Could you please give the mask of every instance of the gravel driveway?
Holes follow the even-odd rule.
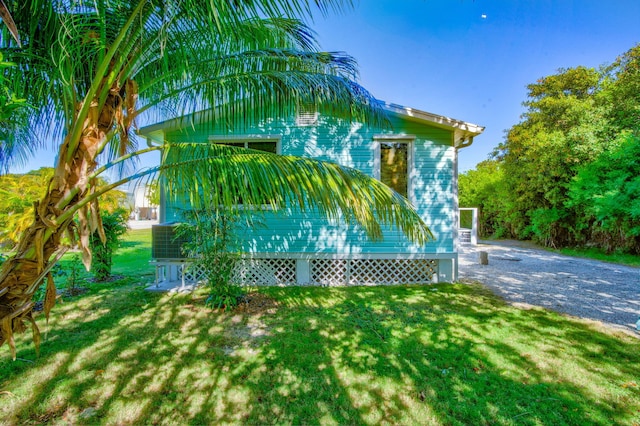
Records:
[[[580,317],[596,320],[629,330],[636,330],[635,324],[640,315],[640,268],[627,267],[598,261],[564,256],[512,241],[500,241],[496,242],[483,242],[477,246],[463,246],[460,250],[459,268],[460,278],[481,282],[508,301],[524,303],[538,306]],[[488,251],[489,265],[479,265],[479,251]]]

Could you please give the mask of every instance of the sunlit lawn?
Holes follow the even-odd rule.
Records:
[[[144,279],[151,280],[154,276],[154,267],[150,264],[151,256],[151,233],[150,229],[140,229],[138,230],[129,230],[127,234],[122,239],[120,248],[115,252],[113,264],[112,274],[119,277],[124,276],[136,279]],[[59,263],[61,269],[65,271],[65,274],[59,274],[55,280],[58,287],[62,289],[66,288],[66,281],[73,264],[81,277],[86,280],[92,280],[92,273],[86,272],[81,262],[81,254],[77,251],[68,251]]]
[[[131,277],[113,284],[92,284],[89,292],[65,301],[55,308],[38,358],[28,335],[18,338],[18,360],[13,363],[5,346],[0,351],[0,421],[5,423],[204,424],[234,423],[267,424],[550,424],[601,425],[640,424],[640,339],[539,309],[523,310],[508,306],[481,287],[473,285],[325,288],[268,288],[260,291],[278,302],[254,311],[220,313],[203,307],[203,292],[183,295],[155,294],[144,291],[144,284],[151,281],[153,270],[147,265],[149,240],[137,242],[146,234],[138,231],[119,259],[118,269]],[[144,261],[131,260],[138,254],[145,256]],[[38,322],[46,329],[41,315]]]
[[[616,252],[607,254],[602,250],[594,248],[564,248],[559,250],[560,253],[571,256],[581,257],[609,262],[613,262],[630,266],[640,267],[640,256],[626,253],[622,253]]]

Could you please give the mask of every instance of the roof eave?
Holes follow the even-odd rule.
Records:
[[[471,145],[474,137],[481,134],[485,129],[485,127],[444,116],[435,114],[420,110],[391,103],[385,103],[384,108],[387,112],[395,114],[418,122],[447,130],[452,131],[454,135],[454,142],[457,148],[462,148]],[[193,125],[204,117],[202,111],[182,117],[170,119],[141,128],[138,132],[141,135],[157,142],[162,142],[165,130],[180,127],[187,125]]]
[[[444,116],[439,115],[420,110],[391,103],[385,103],[384,108],[388,111],[420,122],[456,132],[460,132],[470,137],[476,136],[480,134],[484,131],[485,127]]]

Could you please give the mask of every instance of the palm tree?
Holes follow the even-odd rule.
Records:
[[[39,201],[42,196],[42,188],[47,186],[54,172],[54,168],[44,167],[24,174],[6,174],[0,176],[0,243],[6,247],[16,244],[22,233],[31,226],[33,219],[33,201]],[[126,193],[118,190],[113,190],[103,195],[100,200],[100,209],[111,214],[120,209],[125,202],[127,197]],[[102,179],[98,179],[98,185],[103,186],[109,184]]]
[[[310,103],[350,119],[384,120],[378,104],[358,83],[355,62],[345,54],[320,52],[308,27],[295,17],[311,16],[311,2],[324,12],[342,7],[340,0],[253,0],[240,2],[228,0],[92,0],[15,0],[6,2],[20,36],[21,46],[5,33],[0,41],[7,58],[19,66],[8,70],[17,92],[35,109],[28,122],[32,131],[15,144],[35,146],[48,139],[58,140],[55,172],[41,201],[35,205],[35,221],[22,236],[13,257],[4,263],[0,276],[0,345],[7,341],[15,357],[13,333],[23,329],[25,321],[31,323],[37,345],[40,335],[31,314],[33,294],[43,280],[47,279],[46,316],[56,297],[49,271],[64,251],[59,241],[65,232],[78,237],[85,265],[90,264],[89,236],[94,229],[103,234],[98,202],[103,193],[147,172],[171,173],[168,182],[188,183],[196,196],[204,184],[223,190],[219,202],[231,207],[234,197],[228,194],[236,190],[246,203],[263,199],[265,190],[276,208],[292,203],[303,209],[315,206],[329,217],[340,217],[361,224],[373,238],[379,236],[381,223],[396,224],[414,241],[424,242],[431,234],[407,200],[360,172],[333,164],[290,157],[279,157],[237,148],[194,144],[150,146],[139,149],[132,127],[141,116],[165,117],[205,110],[216,123],[248,123],[262,118],[289,115],[297,105]],[[155,169],[129,174],[123,164],[152,151],[160,151],[167,161]],[[97,177],[119,167],[123,176],[110,185],[98,188]],[[265,189],[259,193],[246,187],[247,179]],[[196,182],[188,181],[189,176],[207,176]]]
[[[20,47],[20,40],[18,32],[14,21],[9,10],[3,0],[0,0],[0,17],[5,24],[7,28],[11,35]]]

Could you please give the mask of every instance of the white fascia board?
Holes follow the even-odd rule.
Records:
[[[454,142],[457,148],[462,148],[471,145],[473,138],[483,132],[485,128],[481,126],[448,117],[435,114],[408,107],[390,103],[385,103],[384,107],[388,112],[412,119],[419,122],[432,125],[443,129],[452,131],[454,135]]]
[[[385,103],[384,108],[387,112],[408,118],[426,124],[432,125],[453,132],[456,146],[460,148],[469,146],[474,136],[480,135],[485,129],[485,127],[471,123],[424,111],[391,103]],[[158,135],[169,129],[175,129],[191,125],[192,126],[208,117],[207,111],[202,111],[190,114],[184,116],[167,120],[143,127],[137,133],[155,141]]]

